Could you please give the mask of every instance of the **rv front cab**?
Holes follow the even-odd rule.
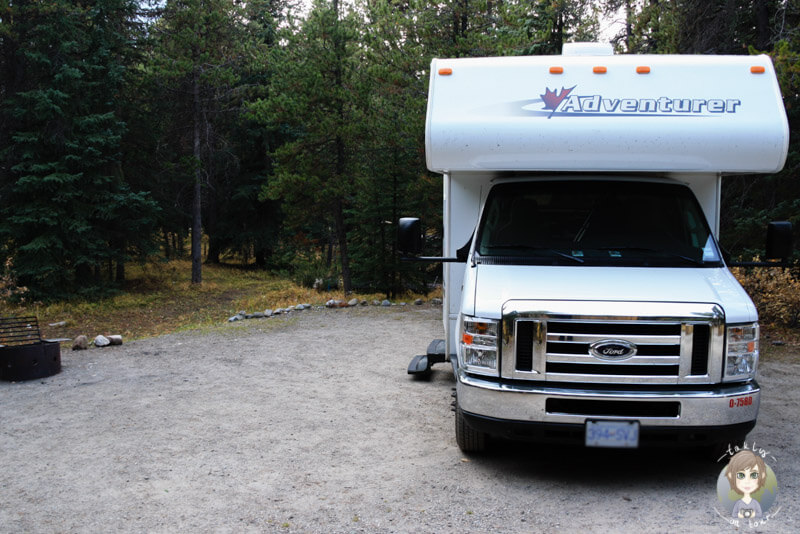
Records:
[[[758,311],[727,267],[718,244],[722,179],[725,174],[774,173],[783,167],[788,151],[788,124],[772,62],[768,56],[612,55],[609,46],[567,45],[562,56],[438,59],[432,61],[426,128],[427,167],[443,176],[443,253],[443,273],[443,337],[440,358],[416,357],[408,372],[429,372],[431,361],[450,360],[456,380],[455,441],[464,452],[482,451],[491,435],[556,442],[575,441],[589,447],[634,447],[656,445],[710,445],[726,447],[743,440],[756,424],[761,391],[756,379],[759,356]],[[424,245],[419,219],[403,219],[397,232],[401,250],[418,255]],[[791,225],[770,224],[768,255],[786,259],[791,253]]]

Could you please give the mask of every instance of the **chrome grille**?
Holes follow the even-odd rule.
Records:
[[[504,307],[502,359],[501,372],[506,378],[565,382],[666,384],[687,383],[712,383],[720,372],[724,317],[716,305],[668,303],[585,303],[522,301],[511,301]],[[609,361],[590,351],[592,344],[615,343],[636,348],[633,355],[621,355],[618,360]],[[594,313],[567,315],[562,310],[572,304],[579,310],[619,312],[600,315]],[[711,354],[718,354],[721,358],[713,359]],[[531,309],[522,307],[527,302]]]

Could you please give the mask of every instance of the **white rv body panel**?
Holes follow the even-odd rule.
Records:
[[[789,128],[772,63],[768,56],[707,56],[621,55],[617,56],[556,56],[442,59],[433,59],[426,132],[426,151],[428,168],[440,172],[500,170],[640,171],[737,173],[754,172],[776,172],[783,167],[788,150]],[[646,74],[636,71],[646,66]]]

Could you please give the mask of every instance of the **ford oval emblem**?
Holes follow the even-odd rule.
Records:
[[[589,353],[593,356],[599,359],[609,361],[619,361],[626,360],[634,356],[637,352],[637,346],[630,342],[623,340],[618,340],[611,339],[607,340],[602,340],[592,343],[589,348]]]

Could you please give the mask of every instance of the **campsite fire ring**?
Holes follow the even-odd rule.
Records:
[[[61,360],[60,345],[57,341],[42,339],[38,323],[38,319],[34,316],[0,318],[0,380],[13,381],[21,381],[41,378],[54,375],[61,371]]]

